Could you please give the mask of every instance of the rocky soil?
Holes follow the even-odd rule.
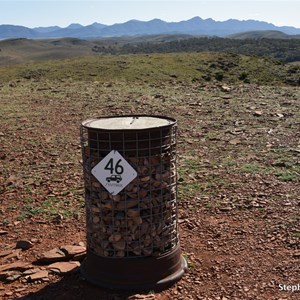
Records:
[[[300,290],[292,292],[292,286],[300,285],[300,225],[299,221],[300,201],[300,87],[265,87],[247,84],[233,86],[219,83],[185,83],[171,79],[160,84],[117,82],[74,82],[70,80],[55,81],[28,79],[16,80],[1,84],[0,89],[0,236],[1,240],[0,257],[0,298],[4,300],[13,299],[33,300],[38,299],[89,299],[158,299],[235,300],[250,299],[300,299]],[[160,114],[175,117],[178,121],[177,151],[178,155],[178,216],[180,240],[183,255],[188,263],[188,270],[180,281],[165,291],[124,291],[99,288],[85,281],[80,275],[79,268],[86,252],[86,231],[83,180],[79,128],[82,121],[93,116],[124,114],[132,113]]]

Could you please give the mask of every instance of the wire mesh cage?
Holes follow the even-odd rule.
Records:
[[[107,279],[105,285],[122,287],[140,284],[149,287],[161,277],[165,277],[166,271],[161,263],[164,256],[167,263],[165,267],[171,270],[169,275],[177,279],[182,276],[185,263],[180,255],[177,210],[176,134],[177,126],[176,120],[164,117],[142,116],[133,116],[106,117],[88,120],[82,123],[81,130],[81,138],[84,174],[88,255],[84,267],[84,272],[87,278],[92,273],[92,279],[98,284],[103,285],[103,274]],[[132,258],[137,258],[134,264],[140,271],[135,273],[137,277],[125,280],[128,276],[125,269],[123,276],[119,267],[121,261],[125,268],[134,266]],[[150,263],[154,272],[153,278],[143,279],[143,267]],[[110,269],[109,274],[100,273],[94,270],[95,262]],[[159,259],[160,263],[156,270],[155,263]]]

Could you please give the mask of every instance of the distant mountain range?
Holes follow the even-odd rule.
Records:
[[[203,19],[199,17],[195,17],[189,20],[177,22],[168,22],[158,19],[154,19],[150,21],[143,21],[133,20],[123,23],[111,25],[107,25],[96,23],[86,26],[79,24],[72,24],[65,28],[62,28],[57,26],[30,28],[22,26],[10,25],[0,25],[0,39],[17,38],[29,38],[33,39],[50,38],[55,38],[72,37],[85,39],[111,37],[148,35],[163,34],[187,34],[197,36],[215,36],[224,37],[244,32],[266,30],[279,31],[288,35],[300,35],[300,29],[298,28],[285,26],[281,27],[276,26],[270,23],[252,20],[242,21],[232,19],[225,21],[216,21],[212,19]]]

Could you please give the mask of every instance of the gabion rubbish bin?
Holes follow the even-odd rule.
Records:
[[[181,255],[179,241],[177,207],[176,135],[177,124],[175,119],[161,116],[133,115],[92,118],[83,122],[81,128],[81,137],[85,191],[86,220],[87,234],[87,256],[82,265],[81,270],[82,275],[89,281],[97,285],[110,288],[133,289],[163,289],[171,285],[182,277],[186,268],[186,262]]]

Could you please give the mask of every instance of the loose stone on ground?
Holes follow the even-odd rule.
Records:
[[[79,268],[80,267],[80,263],[77,261],[72,261],[68,262],[57,262],[47,266],[47,270],[48,270],[55,273],[61,274],[65,274],[69,272],[73,271]]]

